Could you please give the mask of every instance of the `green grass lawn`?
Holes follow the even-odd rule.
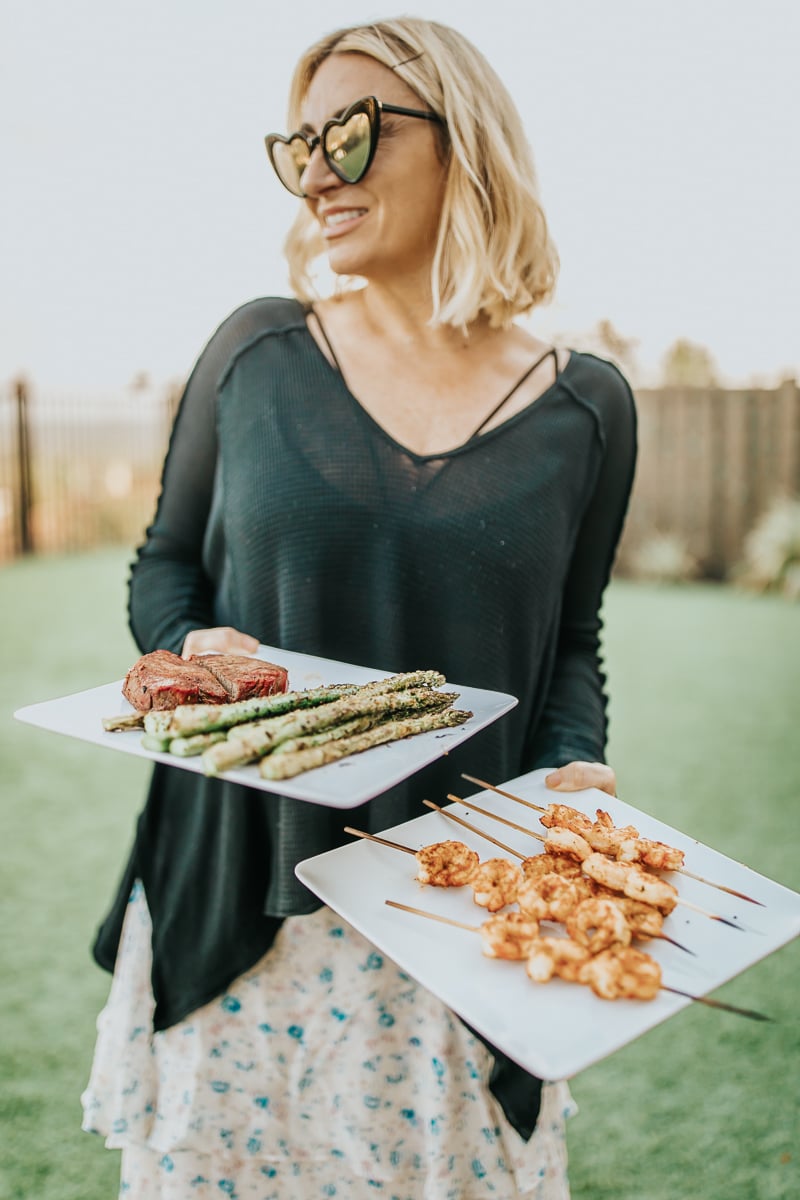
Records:
[[[0,599],[4,630],[5,710],[0,721],[2,752],[2,913],[0,944],[3,1002],[0,1012],[0,1111],[3,1117],[0,1200],[109,1200],[116,1195],[116,1157],[80,1129],[79,1099],[92,1052],[95,1016],[105,997],[108,979],[89,959],[89,942],[118,877],[148,776],[147,764],[12,722],[11,709],[122,677],[136,652],[124,622],[126,554],[109,550],[78,558],[36,559],[0,568]],[[772,597],[755,597],[709,586],[664,589],[616,581],[610,590],[606,614],[607,661],[613,698],[610,758],[618,770],[620,797],[788,886],[800,889],[797,849],[797,800],[800,795],[800,607]],[[770,1012],[778,1022],[766,1026],[695,1005],[571,1081],[582,1112],[569,1126],[573,1200],[793,1200],[800,1195],[800,1150],[797,1145],[800,1026],[796,1011],[800,942],[794,942],[720,989],[719,998]]]

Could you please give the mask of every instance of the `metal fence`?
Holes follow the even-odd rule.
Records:
[[[130,391],[102,398],[37,392],[21,380],[0,389],[0,562],[25,553],[78,551],[105,543],[138,544],[154,511],[162,463],[177,402],[177,392]],[[618,562],[620,571],[631,570],[639,548],[655,536],[668,535],[682,541],[706,578],[724,578],[739,560],[747,533],[775,499],[800,494],[800,387],[792,380],[773,390],[667,389],[638,391],[640,455],[636,481]]]
[[[158,491],[160,471],[174,413],[175,393],[127,392],[106,397],[38,393],[20,379],[0,392],[0,560],[31,552],[75,552],[103,544],[137,544],[151,518]]]

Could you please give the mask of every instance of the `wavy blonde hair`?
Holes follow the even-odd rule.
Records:
[[[289,96],[289,129],[300,126],[301,108],[315,73],[330,54],[363,53],[393,70],[445,124],[441,128],[441,153],[447,165],[447,179],[432,270],[432,323],[464,327],[484,314],[492,326],[503,326],[551,297],[557,277],[558,259],[542,207],[533,159],[518,110],[502,82],[481,53],[461,34],[445,25],[418,18],[405,17],[342,29],[325,36],[308,49],[295,69]],[[312,301],[316,296],[309,267],[325,250],[318,226],[304,204],[290,230],[284,246],[291,286],[300,300]]]

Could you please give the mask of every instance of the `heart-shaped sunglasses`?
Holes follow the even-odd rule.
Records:
[[[265,142],[270,161],[281,183],[296,196],[305,196],[300,180],[315,148],[319,145],[326,163],[332,172],[345,183],[354,184],[364,177],[374,157],[378,144],[382,112],[440,122],[441,118],[433,112],[411,109],[381,102],[372,95],[353,102],[341,115],[326,122],[318,136],[311,136],[299,131],[286,136],[274,133],[266,135]]]

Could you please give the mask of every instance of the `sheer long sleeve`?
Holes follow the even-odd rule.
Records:
[[[161,490],[156,512],[132,568],[129,593],[129,623],[137,645],[144,653],[160,647],[179,653],[188,631],[215,625],[214,586],[203,565],[203,552],[215,484],[218,456],[217,433],[217,385],[231,357],[264,329],[266,311],[274,322],[283,306],[296,318],[296,310],[283,300],[261,299],[246,304],[229,316],[212,336],[195,365],[181,398],[162,473]]]
[[[527,751],[525,769],[562,765],[572,760],[604,761],[607,731],[607,700],[601,654],[601,602],[610,575],[632,487],[636,455],[636,416],[632,394],[624,378],[607,364],[603,364],[611,386],[592,400],[605,446],[596,482],[578,532],[563,595],[560,624],[551,681],[541,719]]]

